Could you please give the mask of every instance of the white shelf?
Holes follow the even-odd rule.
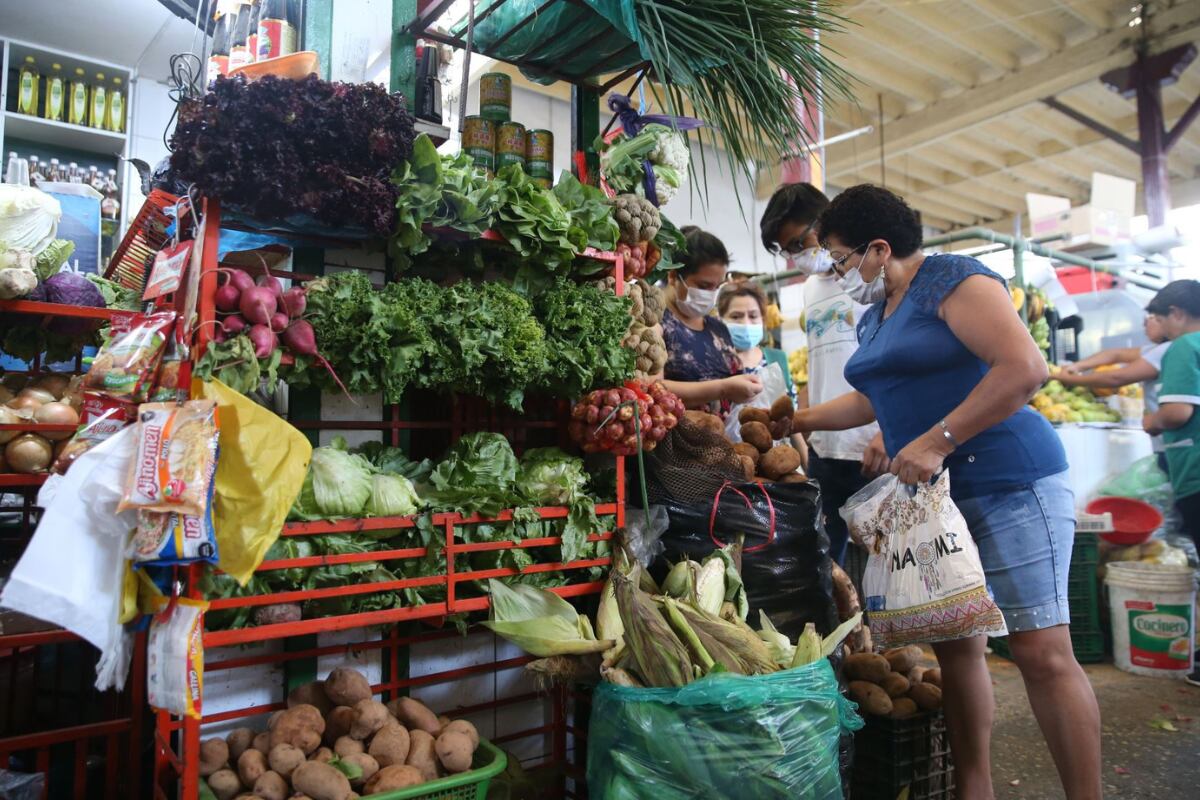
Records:
[[[436,144],[440,144],[450,138],[450,130],[448,127],[417,119],[414,126],[416,133],[424,133],[434,140]]]
[[[68,148],[93,153],[119,156],[125,151],[126,134],[87,127],[6,111],[3,130],[5,139],[18,138],[43,144]]]

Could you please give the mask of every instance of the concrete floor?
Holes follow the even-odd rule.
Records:
[[[1183,800],[1200,797],[1200,689],[1181,681],[1140,677],[1117,670],[1110,664],[1084,666],[1097,694],[1102,714],[1102,739],[1105,797],[1144,800]],[[1057,800],[1063,796],[1052,761],[1031,712],[1018,671],[1013,663],[995,656],[988,657],[995,687],[997,709],[992,751],[994,788],[997,800]],[[1168,721],[1175,731],[1154,727]]]

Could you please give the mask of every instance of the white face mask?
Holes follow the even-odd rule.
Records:
[[[828,252],[822,248],[815,247],[805,249],[799,253],[787,253],[787,263],[789,270],[797,270],[809,275],[822,273],[828,271],[832,266],[832,259]]]
[[[861,275],[860,269],[870,249],[860,259],[859,265],[849,270],[839,279],[844,291],[856,302],[865,305],[875,304],[886,299],[886,289],[884,281],[884,271],[882,267],[878,276],[869,283],[864,282]]]
[[[716,304],[719,290],[704,290],[685,284],[686,296],[683,300],[676,301],[679,309],[694,317],[703,317],[709,314]]]

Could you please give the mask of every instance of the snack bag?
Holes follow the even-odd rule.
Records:
[[[200,719],[203,693],[203,613],[207,610],[209,602],[180,597],[174,599],[161,614],[156,615],[151,621],[147,647],[147,694],[149,705],[176,715]]]
[[[136,407],[103,394],[94,392],[84,392],[81,407],[80,424],[76,432],[58,455],[51,467],[51,472],[63,475],[75,460],[131,423],[136,415]]]
[[[136,509],[143,511],[169,512],[201,518],[205,513],[217,462],[219,425],[216,403],[210,400],[194,400],[181,403],[149,403],[141,405],[138,412],[135,457],[131,464],[124,495],[117,511]]]
[[[103,392],[113,398],[135,403],[144,401],[156,374],[171,329],[176,319],[175,312],[160,312],[147,315],[132,315],[119,331],[115,320],[113,335],[100,349],[94,358],[84,381],[84,389]]]
[[[200,561],[217,564],[218,557],[216,536],[212,513],[212,502],[215,483],[210,481],[204,513],[198,516],[172,512],[139,511],[138,524],[131,540],[128,556],[136,567],[177,565]]]

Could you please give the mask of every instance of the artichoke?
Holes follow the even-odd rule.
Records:
[[[620,230],[620,242],[631,246],[653,240],[661,228],[661,218],[657,207],[644,198],[634,194],[622,194],[613,199],[614,210],[613,215]]]

